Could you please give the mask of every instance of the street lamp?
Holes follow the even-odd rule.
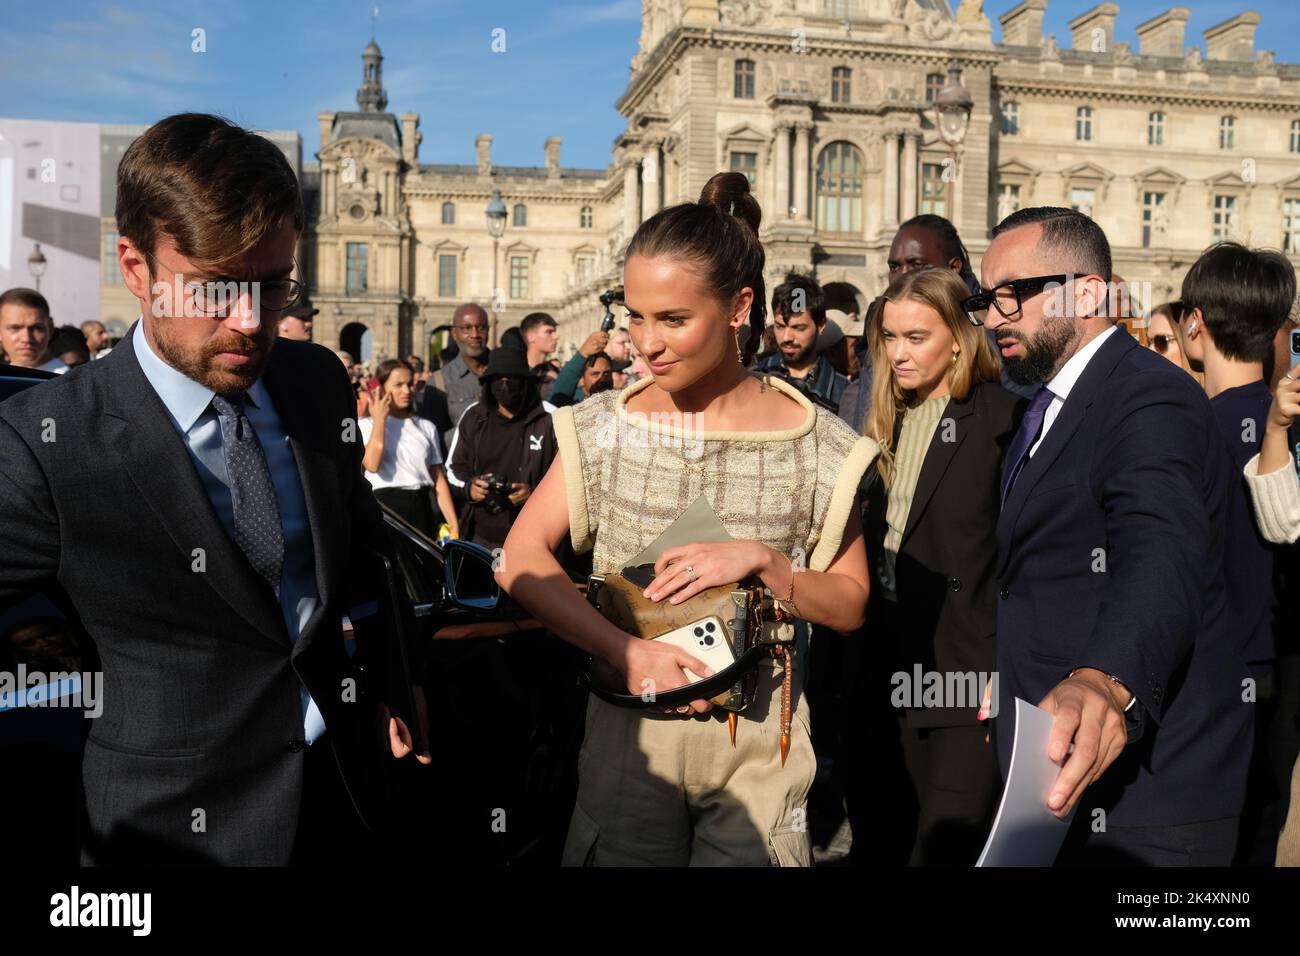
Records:
[[[955,222],[956,211],[953,207],[954,191],[950,184],[955,182],[964,140],[968,131],[970,116],[974,104],[970,92],[960,83],[960,68],[954,63],[949,65],[947,82],[935,96],[934,105],[935,123],[940,136],[949,147],[953,163],[953,176],[950,182],[949,210]]]
[[[491,298],[492,317],[491,322],[491,348],[498,346],[498,312],[497,299],[498,277],[498,243],[506,228],[507,210],[499,190],[494,189],[486,210],[486,219],[488,231],[493,241],[493,276]]]
[[[41,251],[39,243],[34,243],[34,248],[27,260],[29,272],[34,277],[35,283],[35,291],[40,292],[40,279],[45,274],[47,266],[47,260]]]

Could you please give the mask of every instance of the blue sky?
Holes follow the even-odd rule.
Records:
[[[310,160],[318,146],[317,111],[353,109],[361,74],[360,52],[370,37],[370,0],[132,0],[59,0],[52,4],[0,0],[0,116],[110,123],[147,123],[181,109],[217,112],[250,127],[300,130],[304,138],[304,158]],[[612,141],[625,125],[612,104],[624,89],[640,29],[640,0],[379,0],[375,35],[385,55],[384,76],[391,111],[421,113],[421,161],[473,163],[475,134],[492,133],[494,163],[542,166],[544,140],[552,134],[563,137],[562,161],[565,166],[606,166]],[[1256,46],[1274,49],[1280,62],[1300,62],[1300,34],[1293,0],[1121,0],[1116,39],[1137,43],[1135,25],[1179,3],[1192,9],[1186,42],[1201,42],[1201,31],[1248,8],[1263,15]],[[1068,20],[1093,5],[1089,0],[1050,0],[1045,29],[1068,46]],[[995,21],[1018,0],[985,0],[986,13]],[[192,52],[192,30],[206,30],[206,53]],[[504,29],[505,53],[491,50],[495,29]]]

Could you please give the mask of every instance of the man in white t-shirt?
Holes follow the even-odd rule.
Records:
[[[22,367],[50,371],[61,374],[67,371],[67,366],[49,352],[53,329],[47,300],[37,291],[21,287],[8,290],[0,295],[0,345],[9,363]]]

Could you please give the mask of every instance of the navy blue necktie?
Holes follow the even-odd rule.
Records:
[[[232,500],[235,531],[234,539],[253,567],[270,585],[279,599],[281,573],[284,561],[284,540],[277,500],[265,454],[244,410],[242,394],[229,399],[219,395],[213,396],[212,405],[219,417],[222,436],[222,446]]]
[[[1038,437],[1044,421],[1046,411],[1055,396],[1051,391],[1043,386],[1034,396],[1023,418],[1007,456],[1007,462],[1003,475],[1001,501],[1003,508],[1013,485],[1029,459],[1029,453]]]

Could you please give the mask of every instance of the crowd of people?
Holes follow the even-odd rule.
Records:
[[[110,681],[127,679],[149,703],[142,718],[107,715],[87,746],[89,858],[116,861],[140,848],[221,862],[301,862],[340,816],[372,823],[358,721],[332,690],[353,661],[316,636],[364,579],[326,547],[385,549],[376,501],[431,539],[465,538],[497,553],[500,586],[556,636],[618,670],[630,693],[677,688],[712,669],[679,646],[635,639],[600,614],[573,584],[621,570],[702,498],[728,535],[659,552],[643,598],[677,605],[708,589],[756,580],[788,614],[786,654],[759,663],[754,703],[735,718],[706,700],[634,710],[590,698],[564,862],[597,865],[809,865],[813,849],[805,815],[814,781],[828,777],[852,828],[854,863],[971,866],[987,838],[1010,755],[1017,697],[1054,715],[1049,756],[1062,766],[1047,808],[1071,824],[1059,863],[1160,865],[1300,864],[1300,547],[1298,322],[1295,270],[1282,254],[1216,242],[1186,272],[1179,299],[1130,316],[1104,231],[1085,214],[1055,206],[1020,209],[995,227],[977,273],[953,224],[932,214],[903,222],[888,249],[889,285],[872,302],[832,308],[815,274],[791,274],[767,294],[760,208],[743,174],[718,173],[696,201],[670,206],[641,223],[625,254],[626,326],[592,333],[561,363],[554,317],[534,311],[489,348],[489,312],[473,301],[454,309],[447,349],[367,364],[311,344],[313,308],[289,273],[303,214],[294,177],[275,148],[220,119],[184,113],[153,126],[123,156],[118,183],[119,264],[143,316],[119,343],[98,322],[56,327],[44,296],[21,287],[0,294],[0,343],[6,362],[63,377],[0,404],[2,605],[47,588],[82,620]],[[193,274],[269,276],[261,324],[249,333],[223,312],[204,324],[147,308],[155,269]],[[218,787],[211,813],[229,812],[219,841],[184,836],[194,791]],[[899,693],[919,675],[974,676],[975,695]],[[178,543],[209,554],[212,589],[167,564]],[[81,419],[73,442],[43,443],[34,436],[49,415]],[[142,619],[131,599],[143,577],[162,583],[167,598]],[[211,671],[211,628],[220,626],[242,650]],[[393,755],[411,753],[411,727],[384,711]],[[130,545],[121,569],[101,578],[105,540]],[[193,774],[158,773],[159,753],[189,754]],[[243,828],[288,827],[284,840],[258,843]],[[333,440],[340,417],[357,421],[356,440]],[[213,693],[149,694],[179,681]],[[261,802],[256,821],[234,823],[247,801]],[[94,508],[72,503],[93,486],[104,494]],[[185,195],[153,196],[164,177]],[[353,649],[372,668],[384,649]],[[274,728],[247,735],[271,708]],[[183,636],[161,643],[158,620]],[[208,162],[225,149],[241,163]],[[1146,330],[1139,342],[1117,318]]]

